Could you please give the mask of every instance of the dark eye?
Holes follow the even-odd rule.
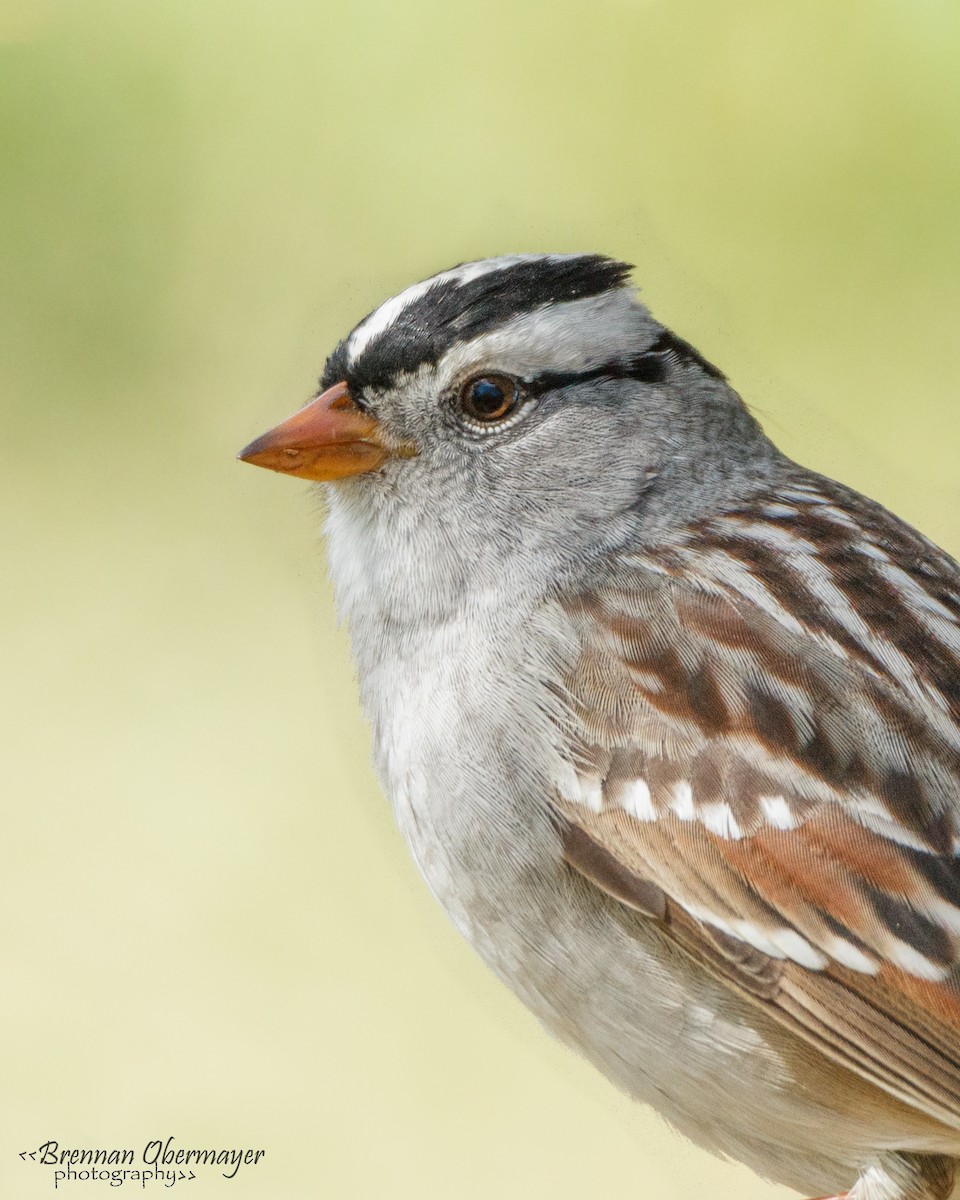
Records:
[[[499,421],[508,416],[517,406],[520,396],[517,381],[510,377],[502,375],[486,375],[468,381],[460,391],[460,402],[464,414],[472,420],[483,423],[491,423]]]

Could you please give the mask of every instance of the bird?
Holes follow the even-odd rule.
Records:
[[[326,495],[326,546],[338,612],[346,620],[379,777],[411,854],[433,895],[483,960],[551,1032],[694,1142],[801,1193],[859,1200],[945,1200],[954,1189],[960,1142],[960,565],[882,505],[791,460],[775,446],[722,371],[653,316],[633,288],[629,264],[598,254],[514,254],[464,263],[408,287],[367,314],[329,355],[314,399],[240,452],[243,461],[320,484]]]

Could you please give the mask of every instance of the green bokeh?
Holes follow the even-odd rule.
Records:
[[[265,1145],[265,1164],[227,1185],[211,1174],[194,1195],[464,1198],[721,1193],[749,1200],[771,1191],[747,1173],[694,1153],[547,1039],[462,947],[417,882],[373,779],[345,641],[324,580],[315,503],[303,486],[234,464],[235,449],[307,398],[327,351],[358,317],[395,289],[458,260],[518,250],[601,250],[630,260],[652,309],[724,368],[787,451],[891,504],[956,553],[959,549],[960,7],[946,0],[716,0],[483,3],[128,0],[10,0],[0,11],[0,495],[6,520],[3,604],[4,956],[1,1192],[19,1197],[47,1194],[50,1182],[14,1154],[52,1136],[65,1145],[134,1145],[173,1132],[181,1144]]]

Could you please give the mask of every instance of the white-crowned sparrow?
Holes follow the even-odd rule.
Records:
[[[787,459],[772,445],[719,370],[655,320],[630,290],[624,263],[587,256],[510,256],[460,266],[409,288],[368,315],[330,355],[316,400],[241,452],[244,460],[308,479],[329,481],[328,553],[340,611],[348,618],[364,705],[373,726],[379,772],[417,864],[437,898],[484,959],[550,1029],[697,1142],[806,1193],[849,1191],[856,1200],[942,1200],[951,1192],[960,1139],[960,567],[948,556],[878,504]]]

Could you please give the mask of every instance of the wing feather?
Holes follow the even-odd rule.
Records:
[[[801,621],[779,611],[785,580],[763,595],[759,575],[748,597],[729,584],[741,576],[714,563],[714,576],[693,580],[677,553],[653,564],[633,562],[566,604],[583,650],[567,685],[578,732],[574,755],[584,782],[580,796],[557,794],[555,804],[568,862],[598,888],[662,923],[683,949],[817,1049],[878,1087],[955,1129],[960,1126],[960,737],[944,697],[946,647],[936,646],[936,693],[919,665],[915,678],[905,676],[904,637],[888,652],[880,636],[859,656],[848,647],[861,619],[852,602],[840,634],[828,624],[827,605],[810,599]],[[946,626],[948,597],[945,560],[937,560],[938,594],[924,620]],[[846,571],[843,596],[854,597],[853,575]],[[919,567],[910,575],[919,589],[925,573]],[[878,600],[873,595],[869,615],[877,622]]]

